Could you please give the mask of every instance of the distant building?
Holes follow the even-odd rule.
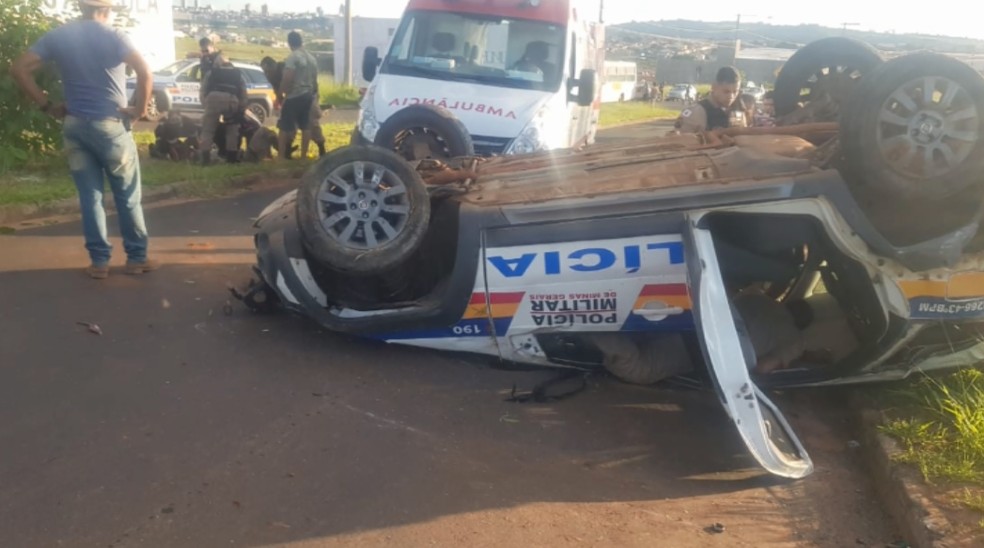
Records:
[[[385,56],[400,21],[398,18],[377,18],[353,17],[352,22],[353,46],[352,56],[353,68],[353,84],[357,87],[367,87],[369,83],[363,78],[361,68],[363,55],[366,48],[372,46],[378,49],[380,56]],[[344,82],[346,57],[345,52],[345,21],[343,17],[333,16],[329,18],[333,21],[335,42],[334,57],[334,76],[335,82],[340,83]]]

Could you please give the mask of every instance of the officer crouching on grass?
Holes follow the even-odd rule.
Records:
[[[694,133],[732,127],[747,127],[744,114],[741,110],[733,108],[739,93],[740,79],[737,69],[729,66],[719,69],[708,97],[700,101],[696,104],[683,110],[674,125],[676,134]]]

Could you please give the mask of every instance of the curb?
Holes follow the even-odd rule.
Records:
[[[946,536],[954,529],[945,515],[928,497],[921,477],[917,471],[896,461],[895,457],[903,451],[896,441],[879,431],[879,426],[885,422],[882,412],[872,409],[856,391],[851,398],[851,403],[858,415],[862,455],[870,474],[883,508],[892,519],[906,542],[916,548],[948,548],[952,545],[946,541]]]
[[[79,214],[79,204],[76,198],[68,198],[44,204],[25,204],[0,206],[0,225],[10,225],[53,216]],[[299,168],[285,168],[230,179],[226,182],[227,188],[235,190],[245,190],[258,183],[269,179],[300,178],[306,170]],[[153,203],[189,195],[189,190],[199,184],[193,181],[183,181],[143,190],[141,204],[145,206]],[[115,207],[111,195],[107,193],[104,200],[104,206],[107,212],[115,212]]]

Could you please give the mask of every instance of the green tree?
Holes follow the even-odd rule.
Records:
[[[0,0],[0,122],[0,173],[24,164],[33,157],[51,153],[60,146],[60,123],[39,111],[17,87],[9,72],[10,67],[15,58],[26,50],[56,23],[41,10],[41,0]],[[61,87],[57,81],[56,73],[50,66],[38,73],[39,83],[52,94],[59,94],[53,101],[59,101]]]

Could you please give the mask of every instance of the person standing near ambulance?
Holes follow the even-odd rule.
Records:
[[[728,66],[719,69],[708,97],[691,106],[684,109],[674,124],[675,132],[680,134],[695,133],[732,127],[745,127],[747,123],[742,112],[733,108],[735,102],[739,94],[740,77],[736,68]]]

